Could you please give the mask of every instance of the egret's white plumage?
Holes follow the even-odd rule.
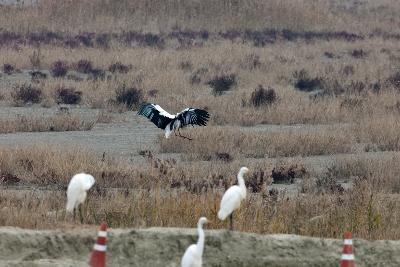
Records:
[[[204,242],[205,236],[203,228],[203,224],[207,223],[207,219],[205,217],[201,217],[198,222],[197,228],[199,237],[198,240],[197,244],[193,244],[188,247],[185,252],[182,258],[181,263],[181,267],[201,267],[202,265],[202,256],[204,248]]]
[[[80,173],[73,176],[70,181],[67,190],[67,203],[66,210],[69,212],[73,212],[79,205],[85,201],[87,193],[87,189],[88,190],[92,187],[95,182],[95,180],[93,176],[85,173]]]
[[[221,220],[225,220],[227,216],[229,216],[232,212],[240,207],[240,202],[246,198],[246,189],[244,180],[243,175],[248,172],[248,168],[244,167],[242,167],[239,172],[237,176],[238,181],[238,185],[231,186],[224,194],[221,201],[220,205],[220,209],[218,213],[218,218]]]

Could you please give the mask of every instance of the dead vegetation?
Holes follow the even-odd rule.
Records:
[[[207,170],[198,163],[191,166],[171,161],[159,160],[153,157],[151,153],[144,153],[150,160],[139,169],[128,162],[121,162],[109,157],[96,157],[88,151],[78,149],[61,152],[55,148],[39,146],[15,150],[1,150],[1,171],[18,182],[55,186],[61,191],[42,192],[42,197],[38,198],[35,192],[22,192],[13,195],[4,191],[0,196],[2,224],[36,228],[56,228],[65,223],[65,188],[70,177],[77,170],[93,173],[97,178],[96,186],[89,192],[89,200],[84,207],[84,222],[90,224],[96,224],[105,219],[111,227],[138,227],[165,226],[186,227],[194,224],[199,213],[209,217],[213,228],[222,228],[227,226],[215,219],[221,195],[225,187],[235,183],[235,174],[239,162],[234,162],[226,166],[216,166]],[[248,190],[258,194],[251,194],[236,215],[237,230],[261,233],[291,233],[318,236],[340,237],[345,229],[350,229],[358,236],[372,239],[397,238],[399,233],[393,230],[398,222],[393,213],[398,209],[398,198],[386,191],[389,187],[376,188],[369,177],[358,178],[354,180],[355,186],[351,189],[336,191],[318,191],[322,184],[316,183],[315,192],[297,196],[275,198],[266,190],[271,181],[271,176],[285,166],[251,165],[252,171],[246,178]],[[288,173],[295,169],[298,178],[304,177],[305,170],[302,166],[288,165]],[[327,183],[323,188],[329,188]],[[117,187],[112,190],[109,186]]]
[[[16,86],[11,94],[12,97],[14,101],[15,105],[22,105],[39,103],[41,102],[43,98],[41,89],[34,86],[30,84],[22,84]]]
[[[238,29],[259,29],[269,24],[274,28],[292,28],[300,30],[309,27],[316,29],[331,29],[328,22],[332,21],[332,14],[328,5],[321,3],[313,4],[302,1],[294,3],[273,1],[269,3],[257,0],[248,0],[244,2],[234,2],[227,0],[216,2],[208,0],[203,2],[189,1],[183,4],[174,0],[162,2],[154,2],[138,1],[134,3],[125,0],[114,4],[101,1],[72,1],[66,2],[61,5],[56,5],[51,1],[43,1],[35,8],[24,8],[23,3],[17,8],[4,7],[1,11],[2,18],[1,22],[5,29],[22,31],[28,28],[32,31],[42,30],[51,28],[48,21],[52,21],[53,27],[63,30],[68,29],[74,32],[81,33],[81,40],[92,46],[107,49],[110,41],[108,35],[100,35],[96,38],[90,38],[92,32],[102,32],[116,28],[122,31],[132,31],[151,30],[152,18],[159,17],[158,21],[153,27],[154,32],[165,32],[178,28],[186,28],[192,30],[200,30],[209,29],[215,31]],[[148,42],[155,37],[149,34],[144,41]],[[81,12],[72,16],[72,10],[80,10]],[[72,46],[76,40],[72,39],[70,45]],[[109,24],[113,19],[116,25]],[[290,20],[284,20],[283,16],[290,18]],[[317,17],[313,16],[313,12],[318,13]],[[21,25],[20,29],[15,25]],[[60,35],[54,35],[55,39]],[[40,40],[40,35],[36,38]],[[88,17],[92,18],[89,22]]]
[[[29,132],[48,132],[52,131],[56,132],[65,131],[86,131],[92,129],[95,123],[95,121],[81,119],[79,116],[67,114],[60,113],[50,117],[34,116],[17,116],[16,118],[8,119],[0,119],[0,133]]]
[[[272,171],[271,177],[272,177],[274,183],[290,183],[288,184],[294,183],[294,179],[297,178],[304,178],[304,177],[307,173],[307,172],[304,166],[300,166],[296,164],[292,165],[286,166],[276,166]]]
[[[210,217],[213,229],[227,226],[215,219],[222,191],[236,182],[236,171],[245,163],[252,170],[246,180],[249,197],[237,214],[237,230],[261,233],[286,233],[340,238],[344,230],[352,230],[355,235],[369,239],[400,238],[398,229],[400,184],[397,179],[400,173],[398,156],[388,159],[361,157],[358,152],[400,151],[400,100],[399,49],[398,16],[389,16],[371,0],[347,7],[333,1],[263,1],[257,0],[235,1],[117,1],[66,1],[62,3],[44,0],[36,7],[0,7],[0,65],[7,83],[0,84],[2,104],[20,106],[40,105],[50,107],[60,104],[99,108],[97,122],[111,122],[114,113],[137,109],[144,100],[157,103],[174,114],[187,105],[206,109],[212,114],[208,128],[182,130],[194,141],[159,138],[160,151],[142,151],[143,162],[136,163],[106,154],[100,155],[82,148],[37,146],[14,149],[0,148],[0,185],[5,186],[27,185],[32,188],[45,187],[52,191],[39,195],[35,192],[13,194],[5,191],[0,192],[0,224],[36,228],[55,228],[64,226],[65,189],[71,176],[81,170],[96,176],[96,186],[90,191],[85,210],[85,223],[96,224],[105,219],[111,227],[193,226],[200,214]],[[35,116],[1,120],[0,133],[14,132],[88,130],[96,123],[66,113],[45,118]],[[293,162],[285,157],[298,158],[354,152],[352,159],[338,160],[324,168],[323,173],[315,173],[299,160]],[[301,193],[295,195],[271,188],[271,184],[299,185]],[[250,127],[259,124],[292,125],[289,129],[253,131]],[[34,69],[30,73],[32,83],[11,80],[12,76],[24,78],[19,70]],[[395,15],[400,12],[400,4],[390,1],[380,4],[389,7]],[[161,158],[158,153],[180,153],[180,160]]]
[[[178,138],[168,140],[160,137],[161,151],[165,153],[183,153],[188,154],[189,158],[193,160],[213,160],[218,154],[227,153],[234,157],[239,155],[251,158],[278,157],[289,157],[299,155],[303,156],[318,155],[341,153],[346,153],[351,151],[351,136],[348,131],[329,130],[315,130],[293,131],[263,133],[251,132],[247,132],[232,128],[227,127],[222,129],[214,128],[210,128],[198,130],[187,130],[186,133],[195,140],[189,142],[185,142]],[[215,141],[211,143],[206,141],[211,138]]]
[[[273,88],[269,88],[265,89],[260,84],[258,87],[251,95],[249,103],[256,107],[264,106],[266,105],[270,105],[277,101],[278,98]]]
[[[170,109],[179,111],[183,102],[200,107],[207,106],[213,114],[211,119],[214,124],[224,124],[249,126],[262,123],[285,124],[304,123],[308,124],[348,122],[358,121],[362,112],[367,108],[370,115],[386,113],[397,115],[399,111],[396,107],[396,101],[400,101],[400,94],[396,86],[395,72],[386,63],[386,58],[378,50],[370,52],[372,58],[368,57],[357,64],[357,69],[352,71],[347,62],[331,62],[320,61],[318,51],[329,45],[322,43],[309,44],[298,52],[294,52],[289,44],[276,44],[263,48],[255,48],[251,46],[223,41],[215,44],[210,41],[210,47],[200,47],[187,53],[193,69],[190,73],[182,70],[176,58],[179,52],[174,50],[158,50],[148,53],[146,48],[127,48],[124,52],[127,58],[134,58],[135,67],[125,73],[122,66],[129,66],[128,62],[117,65],[110,69],[118,74],[118,79],[105,70],[114,64],[120,52],[112,47],[105,52],[92,48],[89,53],[84,49],[77,48],[73,51],[52,47],[46,47],[46,58],[42,60],[42,65],[49,69],[55,61],[69,62],[70,68],[64,78],[37,78],[31,87],[42,90],[42,101],[48,106],[55,105],[59,100],[54,99],[53,89],[62,86],[82,92],[80,104],[93,108],[111,107],[110,102],[117,100],[114,92],[124,93],[123,86],[140,89],[143,96],[149,96],[152,102],[156,102],[162,106],[170,105]],[[30,66],[28,56],[36,49],[25,45],[21,53],[11,50],[4,58],[5,62],[15,61],[17,69],[24,69]],[[274,68],[262,65],[253,70],[241,67],[244,58],[250,53],[255,51],[259,54],[261,62],[266,62],[270,53],[276,54],[276,58],[270,59],[268,64],[273,64]],[[296,65],[315,65],[314,70],[305,70],[288,64],[287,54],[293,54]],[[217,98],[209,94],[214,91],[207,82],[214,80]],[[168,100],[171,95],[182,95],[180,100]],[[331,41],[337,43],[338,47],[346,47],[355,45]],[[379,41],[368,41],[368,45],[377,46]],[[225,78],[217,79],[219,73],[228,73]],[[132,103],[125,96],[121,100],[126,102],[129,107]],[[385,45],[391,48],[395,43],[387,40]],[[305,91],[295,90],[296,86],[307,88]],[[24,105],[24,101],[33,102],[28,99],[19,101],[18,105]],[[313,59],[309,59],[302,54],[313,55]],[[313,80],[318,80],[318,86],[313,85]],[[60,58],[61,51],[65,54],[65,58]],[[356,72],[351,75],[343,75],[343,73]],[[13,98],[6,95],[10,101],[15,102]],[[259,89],[260,83],[265,91]],[[91,59],[84,59],[86,54]],[[32,101],[40,101],[37,97]],[[235,73],[234,79],[230,73]]]
[[[75,88],[60,87],[56,89],[55,94],[56,103],[59,104],[78,104],[81,102],[81,98],[82,92],[75,89]]]
[[[123,85],[116,89],[115,93],[116,95],[115,101],[119,104],[125,105],[128,109],[130,109],[134,108],[138,109],[140,104],[143,102],[144,98],[141,90],[134,87],[129,87],[124,84]]]
[[[59,60],[59,61],[54,62],[51,69],[51,72],[54,77],[62,77],[66,76],[67,72],[68,72],[68,68],[69,68],[67,63],[63,61]]]
[[[235,74],[229,74],[231,75],[227,75],[217,76],[207,82],[208,85],[212,88],[214,97],[215,96],[219,96],[226,92],[227,91],[231,90],[234,85],[236,84],[236,79],[237,79]]]
[[[15,66],[11,65],[12,64],[5,63],[3,66],[3,72],[8,75],[11,75],[12,74],[16,71]]]

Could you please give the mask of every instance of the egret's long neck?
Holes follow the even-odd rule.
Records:
[[[244,180],[243,175],[242,171],[241,173],[240,171],[237,176],[238,182],[238,184],[242,191],[243,197],[247,196],[246,195],[246,189]]]
[[[204,238],[205,240],[204,229],[203,231],[202,226],[199,222],[197,229],[198,227],[198,236],[199,236],[197,244],[197,251],[200,256],[202,256],[204,247]]]

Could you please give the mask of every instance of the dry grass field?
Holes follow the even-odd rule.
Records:
[[[219,202],[225,189],[236,182],[236,173],[244,164],[251,170],[246,180],[249,195],[236,215],[236,230],[259,233],[285,233],[340,238],[344,230],[351,230],[357,237],[369,239],[400,239],[400,79],[400,3],[394,0],[374,1],[295,0],[147,1],[99,1],[79,0],[61,1],[40,0],[36,5],[0,5],[0,108],[18,108],[24,115],[0,113],[0,133],[2,140],[0,150],[0,225],[45,229],[80,224],[65,214],[66,188],[73,174],[84,171],[97,179],[84,206],[84,224],[95,224],[105,219],[111,227],[145,227],[156,226],[193,227],[201,215],[211,219],[210,228],[224,228],[228,225],[217,220]],[[137,147],[124,141],[122,135],[113,137],[108,153],[95,147],[66,142],[54,145],[40,143],[9,145],[18,132],[36,132],[89,131],[100,124],[124,125],[124,116],[137,116],[136,111],[142,102],[157,103],[172,114],[190,106],[206,109],[211,115],[208,127],[183,130],[193,141],[172,137],[166,140],[163,133],[144,119],[133,126],[146,136],[137,135]],[[95,120],[68,113],[70,108],[96,113]],[[120,154],[113,142],[132,147],[132,157]],[[50,116],[33,112],[38,107],[58,111]],[[160,133],[154,138],[153,130]]]

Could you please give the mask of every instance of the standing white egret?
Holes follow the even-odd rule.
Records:
[[[75,211],[81,203],[82,204],[85,200],[87,195],[87,191],[92,187],[95,182],[94,176],[84,173],[80,173],[73,176],[70,181],[67,190],[67,203],[66,208],[67,212],[73,212],[74,217],[75,219]],[[83,221],[82,212],[81,208],[79,207],[80,216],[81,222]]]
[[[224,194],[221,201],[220,205],[220,209],[218,213],[218,218],[221,220],[225,220],[228,215],[230,216],[230,230],[233,230],[233,211],[239,208],[241,201],[246,198],[246,189],[244,180],[243,175],[249,171],[247,167],[242,167],[239,172],[237,176],[238,181],[238,185],[231,186]]]
[[[209,221],[204,217],[201,217],[198,222],[197,227],[199,237],[198,240],[197,244],[193,244],[188,247],[185,252],[182,258],[181,263],[181,267],[201,267],[202,265],[202,257],[204,246],[204,242],[205,236],[203,228],[203,225]]]
[[[175,115],[170,114],[159,106],[159,105],[147,103],[144,103],[138,112],[138,115],[142,115],[146,117],[158,127],[165,130],[165,137],[169,138],[172,132],[177,136],[191,140],[191,138],[181,135],[179,129],[191,125],[206,126],[208,120],[210,116],[208,112],[204,110],[195,108],[187,108],[183,110]],[[176,129],[179,135],[175,134]]]

